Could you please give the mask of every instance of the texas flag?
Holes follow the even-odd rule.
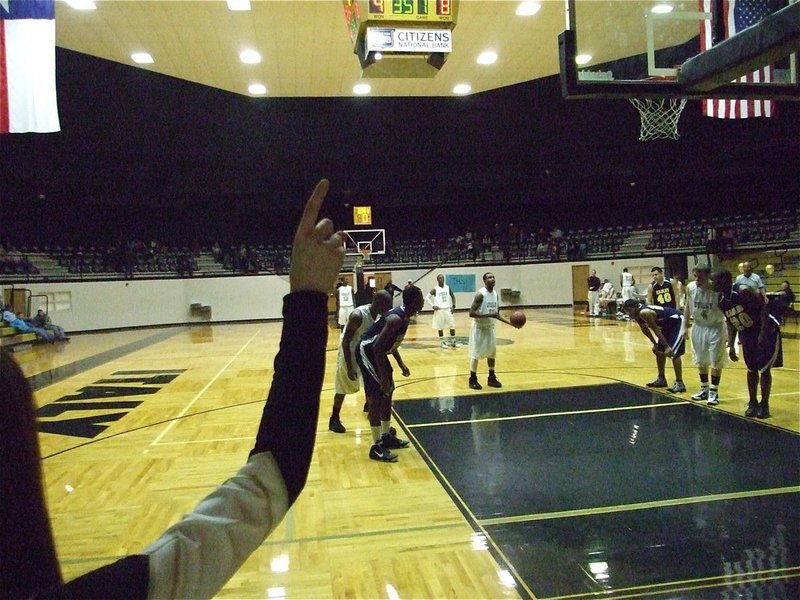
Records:
[[[0,133],[14,133],[33,132],[44,133],[60,131],[58,114],[55,75],[55,11],[54,0],[0,0]]]

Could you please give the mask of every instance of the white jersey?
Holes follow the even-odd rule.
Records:
[[[696,325],[718,327],[722,328],[724,321],[724,316],[718,305],[719,294],[712,289],[704,289],[699,286],[696,281],[692,281],[687,288],[687,304],[689,308],[689,315],[693,320]]]
[[[354,306],[354,299],[353,290],[352,286],[348,285],[343,285],[338,288],[337,291],[339,302],[339,307],[350,307]]]
[[[434,293],[432,297],[433,306],[443,309],[452,309],[452,300],[450,294],[450,288],[446,284],[443,286],[434,286]]]
[[[353,312],[358,312],[361,316],[361,324],[356,331],[351,339],[350,346],[351,356],[354,356],[355,350],[360,342],[362,334],[367,331],[368,328],[372,326],[375,320],[372,316],[369,303],[355,308]],[[344,331],[340,337],[340,342],[343,337]]]
[[[483,315],[488,314],[496,314],[499,308],[497,293],[494,291],[489,292],[486,288],[480,288],[479,293],[483,295],[483,300],[476,313]],[[479,328],[495,328],[495,319],[491,318],[477,318],[473,320],[474,325]]]
[[[633,281],[634,281],[633,275],[631,273],[627,272],[623,272],[622,275],[622,286],[625,287],[629,287],[634,285]]]
[[[354,334],[350,342],[349,349],[344,348],[341,342],[343,337],[343,332],[340,338],[340,345],[337,360],[337,367],[334,388],[335,394],[352,394],[358,392],[360,388],[360,370],[357,364],[355,354],[358,350],[358,346],[361,340],[362,334],[368,330],[373,324],[374,320],[370,311],[370,305],[361,305],[352,311],[361,313],[361,324]],[[354,381],[349,379],[345,354],[346,350],[350,352],[351,362],[352,366],[359,377]]]

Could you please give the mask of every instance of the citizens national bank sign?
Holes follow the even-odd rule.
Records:
[[[448,29],[433,29],[378,27],[367,27],[367,51],[381,52],[452,52],[452,31]]]

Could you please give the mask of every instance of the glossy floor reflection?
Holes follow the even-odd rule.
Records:
[[[796,598],[800,580],[800,435],[625,384],[614,384],[409,401],[394,406],[407,431],[470,521],[489,537],[497,554],[517,576],[521,590],[537,598],[602,596],[715,597]]]

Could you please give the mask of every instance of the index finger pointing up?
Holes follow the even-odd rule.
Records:
[[[321,179],[316,186],[308,200],[303,213],[298,229],[310,235],[314,231],[320,208],[329,188],[329,181],[326,179]]]

